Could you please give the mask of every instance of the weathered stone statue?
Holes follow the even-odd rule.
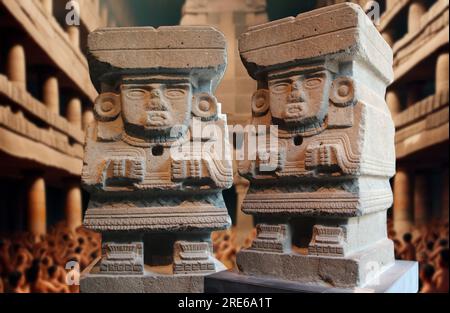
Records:
[[[245,274],[266,276],[301,282],[348,288],[362,286],[394,264],[394,244],[387,238],[386,213],[393,201],[389,180],[395,173],[394,126],[384,98],[387,86],[393,80],[392,51],[361,8],[352,4],[339,4],[251,28],[240,37],[240,53],[248,72],[258,83],[259,89],[252,99],[253,125],[278,126],[277,145],[268,140],[266,145],[258,145],[254,158],[247,157],[240,164],[240,173],[251,181],[251,187],[243,205],[243,212],[254,215],[261,222],[257,227],[258,235],[251,248],[239,253],[237,261],[240,270]],[[299,249],[295,252],[291,252],[291,238]],[[256,137],[264,135],[264,128],[257,128]]]
[[[84,222],[84,227],[101,232],[103,237],[102,256],[82,282],[82,291],[89,292],[107,291],[144,292],[202,292],[203,275],[223,270],[224,266],[213,257],[210,239],[211,231],[227,229],[231,222],[220,191],[231,187],[233,179],[231,155],[228,149],[227,124],[215,97],[214,92],[226,69],[226,44],[222,33],[210,27],[162,27],[158,29],[150,28],[114,28],[97,30],[89,36],[89,63],[92,80],[100,94],[95,104],[96,122],[88,129],[83,178],[84,186],[91,196]],[[211,126],[219,133],[204,131]]]

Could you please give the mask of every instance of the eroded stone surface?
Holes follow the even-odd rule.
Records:
[[[255,245],[248,251],[242,252],[238,258],[238,266],[247,274],[276,276],[306,282],[326,282],[330,276],[334,286],[355,287],[367,283],[368,264],[378,271],[394,263],[393,245],[387,238],[386,223],[386,211],[392,204],[392,193],[389,180],[395,173],[394,124],[384,98],[387,86],[393,78],[391,49],[359,6],[351,4],[340,4],[251,28],[241,36],[239,44],[242,59],[250,75],[258,81],[259,89],[252,98],[253,125],[266,125],[246,137],[247,144],[264,136],[270,126],[277,126],[279,130],[271,130],[278,141],[267,140],[265,145],[258,145],[253,158],[248,157],[240,163],[240,174],[251,181],[250,191],[243,205],[244,212],[257,216],[267,224],[279,225],[283,228],[292,223],[292,234],[301,234],[302,238],[294,238],[305,255],[292,254],[288,251],[267,252],[267,242],[263,247]],[[273,236],[273,251],[279,246],[279,236]],[[262,231],[256,242],[269,238]],[[303,220],[301,226],[290,221],[294,218]]]
[[[150,28],[114,28],[97,30],[89,36],[89,45],[91,77],[100,94],[94,108],[96,122],[88,129],[85,161],[83,171],[83,183],[91,198],[84,222],[85,226],[103,233],[103,256],[98,266],[99,275],[112,274],[127,277],[131,274],[138,276],[147,275],[144,266],[173,266],[170,276],[209,273],[220,270],[211,254],[210,231],[226,229],[230,222],[221,192],[231,186],[233,179],[232,163],[228,145],[226,117],[221,114],[221,107],[213,95],[226,67],[226,44],[222,33],[210,27],[162,27],[158,29]],[[211,128],[221,134],[205,131]],[[174,290],[191,291],[180,287]]]

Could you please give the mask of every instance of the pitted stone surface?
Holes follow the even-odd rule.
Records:
[[[228,137],[227,120],[214,94],[226,68],[226,43],[223,34],[211,27],[108,28],[95,31],[89,37],[89,61],[91,77],[100,94],[95,103],[94,110],[96,121],[88,128],[82,179],[84,187],[91,195],[83,226],[103,233],[103,254],[94,274],[87,274],[83,282],[82,291],[110,291],[137,290],[147,292],[169,291],[188,292],[202,292],[202,276],[224,269],[212,255],[210,232],[228,228],[231,222],[222,195],[222,190],[230,188],[233,181],[233,171]],[[148,271],[148,267],[173,267],[169,274],[159,275]]]
[[[347,288],[361,286],[367,283],[368,275],[379,275],[383,268],[394,263],[393,244],[387,237],[386,213],[393,201],[389,180],[395,173],[394,124],[384,98],[388,84],[393,80],[392,51],[361,8],[357,5],[345,3],[324,8],[251,28],[241,36],[239,43],[241,58],[249,73],[258,83],[259,88],[250,103],[253,113],[252,125],[258,130],[246,135],[246,147],[252,142],[268,142],[254,150],[255,159],[247,157],[239,163],[239,173],[251,182],[250,190],[243,204],[243,211],[259,218],[266,225],[291,226],[292,236],[285,236],[285,246],[290,244],[289,237],[298,243],[301,254],[286,250],[273,253],[280,244],[280,236],[269,237],[261,231],[250,250],[239,252],[237,263],[244,274],[269,276],[304,282],[331,284]],[[260,138],[269,127],[273,136],[265,141]]]

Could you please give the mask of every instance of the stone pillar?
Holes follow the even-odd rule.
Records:
[[[6,72],[7,70],[7,76],[10,81],[15,83],[26,90],[26,60],[24,47],[20,44],[13,44],[9,51],[7,59]]]
[[[436,94],[438,94],[449,88],[449,54],[446,50],[446,52],[440,54],[437,59],[436,70],[436,78],[435,82],[436,86]]]
[[[427,200],[428,196],[427,187],[427,179],[426,175],[422,174],[415,174],[414,193],[414,220],[416,226],[421,226],[427,223],[428,219],[428,210],[431,209]]]
[[[74,125],[80,128],[81,130],[82,126],[82,104],[80,99],[78,98],[72,98],[69,102],[67,106],[67,120]]]
[[[73,45],[74,46],[79,48],[80,46],[80,30],[78,26],[68,26],[67,29],[67,33],[69,37],[69,39]]]
[[[399,0],[386,0],[386,11],[388,11],[392,9],[398,1]]]
[[[59,85],[58,80],[55,76],[51,75],[49,75],[44,82],[43,87],[43,101],[45,105],[46,103],[47,108],[52,112],[59,115],[60,111],[59,102]]]
[[[28,186],[27,195],[27,229],[29,233],[30,233],[39,240],[39,236],[46,234],[46,189],[45,182],[44,178],[40,176],[36,176],[32,175]]]
[[[411,231],[412,221],[411,185],[411,181],[409,173],[404,169],[399,169],[394,179],[394,206],[393,210],[394,220],[394,227],[397,234],[397,238],[401,238],[404,233]]]
[[[386,29],[382,34],[383,37],[388,44],[392,47],[394,44],[395,43],[393,31],[392,29]]]
[[[66,222],[69,228],[74,231],[82,225],[82,195],[80,186],[79,182],[69,181],[68,183],[66,196],[65,209],[64,207],[65,212]]]
[[[53,15],[53,0],[41,0],[41,2],[45,12],[50,15]]]
[[[87,127],[92,123],[95,121],[94,113],[92,108],[86,108],[83,113],[82,118],[82,126],[83,130],[87,130]]]
[[[408,20],[408,33],[413,33],[419,30],[420,28],[420,22],[421,18],[427,11],[427,9],[426,4],[424,0],[413,0],[410,5],[409,7]]]
[[[387,93],[386,97],[386,101],[391,112],[393,116],[401,112],[401,108],[402,108],[399,94],[397,90],[389,90]]]
[[[449,218],[449,169],[448,167],[443,171],[442,182],[442,187],[441,208],[442,211],[441,215],[441,219],[444,220],[448,220]]]

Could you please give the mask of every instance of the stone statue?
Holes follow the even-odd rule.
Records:
[[[238,253],[237,261],[239,269],[245,274],[267,276],[308,283],[315,283],[347,288],[363,286],[394,263],[394,245],[387,237],[387,209],[392,205],[392,195],[389,180],[395,173],[394,124],[384,98],[387,86],[393,81],[392,51],[361,8],[357,5],[345,3],[320,9],[251,28],[241,36],[239,43],[241,57],[249,73],[258,83],[259,89],[252,99],[253,125],[264,125],[277,135],[278,143],[259,144],[252,158],[250,152],[239,165],[240,174],[251,181],[251,187],[243,205],[243,211],[256,217],[261,222],[257,227],[258,235],[251,248]],[[270,132],[258,127],[254,136],[259,137]],[[295,253],[291,249],[291,239],[299,249]]]
[[[226,44],[222,33],[210,27],[162,27],[158,29],[150,28],[110,28],[97,30],[89,36],[89,63],[92,80],[100,94],[95,103],[96,122],[88,129],[85,159],[82,178],[84,186],[91,196],[84,222],[85,227],[102,233],[103,240],[101,260],[93,268],[84,283],[84,291],[121,291],[202,292],[202,276],[225,269],[212,255],[211,232],[228,228],[230,221],[222,196],[222,190],[230,188],[233,181],[233,174],[226,119],[213,94],[226,69]],[[152,282],[152,288],[143,290],[138,287],[123,290],[124,281],[120,278],[137,281]],[[111,288],[111,283],[98,283],[115,277],[116,286]],[[212,126],[218,133],[206,131]],[[193,286],[188,283],[194,278]],[[107,285],[110,289],[102,289]]]

